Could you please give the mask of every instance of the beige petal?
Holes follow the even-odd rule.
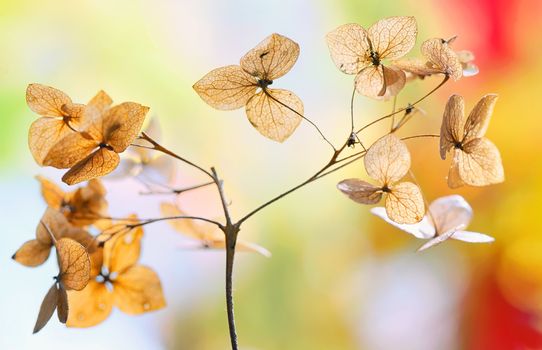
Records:
[[[69,291],[68,297],[70,310],[68,319],[66,325],[69,327],[76,327],[81,328],[94,326],[104,321],[110,315],[113,305],[113,295],[107,288],[105,284],[94,281],[90,281],[86,287],[80,291]]]
[[[383,71],[384,85],[385,90],[383,95],[377,97],[375,98],[382,99],[388,99],[397,95],[402,90],[405,85],[406,81],[406,76],[404,72],[392,66],[382,66]]]
[[[194,84],[193,88],[204,101],[212,107],[221,110],[233,110],[245,106],[248,101],[256,92],[257,88],[257,79],[251,76],[236,65],[232,65],[224,67],[217,68],[206,75]]]
[[[355,85],[356,91],[362,95],[369,97],[376,98],[382,97],[385,93],[386,89],[383,72],[383,65],[371,65],[361,70],[361,72],[356,76],[355,81]]]
[[[88,102],[87,106],[90,107],[95,108],[100,115],[106,111],[111,105],[113,102],[111,98],[107,93],[102,90],[101,90]]]
[[[39,118],[31,124],[28,136],[28,143],[31,154],[38,165],[43,166],[43,161],[52,147],[64,137],[73,132],[62,119],[48,118]]]
[[[69,168],[89,155],[92,151],[98,147],[99,142],[91,138],[85,133],[71,133],[65,137],[51,148],[43,161],[43,165],[63,169]]]
[[[35,239],[26,242],[22,245],[12,257],[12,259],[25,266],[32,267],[38,266],[44,263],[48,258],[50,254],[51,245],[44,244],[39,241]]]
[[[31,84],[27,87],[26,96],[26,101],[28,106],[36,113],[43,116],[54,117],[61,117],[65,114],[62,110],[62,106],[68,105],[72,103],[71,99],[66,94],[59,90],[51,87],[39,84]]]
[[[394,67],[403,71],[411,73],[419,77],[424,77],[436,74],[441,73],[438,69],[434,68],[427,64],[427,61],[422,60],[417,58],[409,58],[407,59],[403,59],[392,62]]]
[[[382,197],[382,193],[381,188],[373,185],[364,181],[357,179],[347,179],[342,181],[337,184],[337,188],[355,202],[363,204],[375,204],[379,202]]]
[[[82,245],[71,239],[67,238],[62,238],[56,242],[57,257],[60,271],[59,278],[60,281],[67,290],[82,290],[88,283],[90,276],[90,261],[89,256],[86,250]]]
[[[440,135],[440,157],[445,160],[447,152],[463,139],[463,134],[464,100],[462,96],[456,95],[452,95],[449,99],[446,105],[442,121]]]
[[[388,134],[376,141],[368,150],[364,159],[365,168],[369,176],[374,179],[379,181],[383,185],[390,185],[398,181],[405,176],[410,168],[410,154],[404,142],[393,134]]]
[[[104,266],[106,266],[110,272],[114,272],[121,273],[132,266],[135,265],[139,258],[141,249],[141,240],[143,236],[143,231],[142,227],[137,227],[126,232],[116,235],[105,243],[104,252]]]
[[[102,141],[111,146],[116,153],[121,153],[132,143],[139,134],[149,108],[133,102],[125,102],[107,110],[101,119]],[[99,121],[97,121],[95,126],[99,125]]]
[[[40,331],[48,322],[52,316],[57,306],[59,291],[57,287],[56,283],[54,283],[44,298],[41,305],[36,323],[33,332],[34,334]]]
[[[284,36],[274,33],[266,38],[241,58],[240,63],[241,68],[250,75],[257,77],[261,79],[272,80],[276,79],[286,74],[293,66],[297,60],[300,50],[299,45],[292,40]]]
[[[282,142],[286,140],[295,130],[302,120],[303,108],[303,103],[295,94],[287,90],[279,89],[266,89],[265,91],[261,91],[257,94],[247,103],[246,108],[247,117],[253,126],[264,136],[275,141]]]
[[[465,144],[474,139],[483,137],[487,130],[494,107],[498,97],[496,94],[488,94],[483,96],[470,113],[465,123],[463,143]]]
[[[114,170],[120,162],[120,158],[117,153],[104,147],[99,149],[75,165],[62,177],[62,181],[69,185],[71,185],[106,175]]]
[[[114,303],[120,310],[128,314],[133,315],[139,314],[160,309],[166,305],[159,277],[152,269],[141,265],[137,265],[130,268],[118,276],[114,283]]]
[[[326,36],[327,44],[334,64],[343,72],[347,74],[357,74],[364,68],[371,64],[371,60],[369,56],[370,49],[366,30],[361,26],[357,24],[345,24],[328,33]]]
[[[485,186],[500,183],[504,181],[504,172],[501,157],[497,148],[492,142],[485,138],[479,138],[471,141],[463,146],[463,151],[457,150],[457,161],[459,169],[459,174],[461,178],[467,185],[476,186]]]
[[[454,158],[452,161],[447,178],[447,183],[449,187],[449,188],[453,189],[458,188],[464,186],[464,182],[461,178],[459,172],[459,164],[458,160],[462,151],[458,149],[457,148],[454,152]]]
[[[36,178],[40,183],[41,187],[41,193],[47,205],[50,207],[58,210],[61,207],[65,194],[63,190],[51,181],[42,176],[37,175]]]
[[[421,47],[422,54],[432,63],[432,67],[449,76],[453,79],[458,81],[462,76],[462,66],[456,53],[450,48],[446,42],[439,38],[434,38],[425,41]]]
[[[417,34],[417,26],[415,18],[411,16],[397,16],[382,19],[371,26],[368,30],[368,36],[371,42],[373,51],[377,53],[380,60],[385,59],[396,59],[402,57],[411,50],[415,43]]]
[[[425,208],[422,194],[418,186],[409,182],[404,182],[394,186],[388,194],[385,203],[386,213],[390,219],[399,224],[414,224],[421,221],[425,214]]]
[[[472,218],[472,209],[463,197],[459,195],[451,195],[447,196],[441,197],[431,203],[428,210],[430,214],[428,217],[433,221],[438,233],[443,233],[461,226],[461,227],[466,228],[469,224]]]

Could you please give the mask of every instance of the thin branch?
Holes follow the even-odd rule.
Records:
[[[264,93],[270,98],[281,105],[293,112],[311,124],[317,131],[326,142],[331,146],[334,151],[336,151],[336,149],[334,145],[329,141],[320,129],[315,123],[305,116],[289,106],[274,97],[264,89],[263,88]]]
[[[230,226],[232,223],[231,217],[229,211],[227,201],[224,193],[222,180],[219,179],[215,168],[213,167],[211,168],[213,181],[216,185],[218,190],[222,205],[226,221],[226,226]]]
[[[356,90],[356,89],[355,85],[354,88],[352,92],[350,104],[350,110],[351,124],[351,128],[350,132],[351,134],[353,133],[355,128],[354,121],[354,102]]]
[[[182,219],[197,220],[207,222],[213,224],[222,229],[224,226],[220,223],[216,221],[202,217],[181,215],[182,216],[177,216],[163,217],[151,219],[144,220],[138,223],[132,224],[127,224],[124,226],[131,228],[139,227],[142,226],[158,222],[165,221]]]
[[[177,189],[172,188],[167,191],[152,191],[152,190],[148,192],[140,192],[141,195],[159,195],[174,194],[178,195],[182,193],[201,188],[209,185],[214,184],[214,180],[209,182],[183,188]]]
[[[415,135],[401,138],[402,141],[406,140],[420,138],[429,138],[427,137],[434,138],[440,138],[440,135],[432,134],[423,134],[419,135]]]
[[[148,136],[145,132],[140,133],[142,134],[141,138],[149,142],[153,145],[153,149],[157,151],[161,152],[179,160],[199,170],[204,173],[208,176],[212,178],[213,178],[213,176],[209,171],[194,163],[180,156],[159,144],[154,140]]]
[[[408,108],[414,106],[422,101],[428,97],[436,91],[442,86],[449,80],[449,76],[447,74],[442,81],[434,88],[426,94],[413,103],[410,104],[406,107],[400,109],[394,112],[379,118],[375,120],[364,126],[355,133],[358,134],[367,128],[381,121],[392,117],[398,113],[405,111]]]

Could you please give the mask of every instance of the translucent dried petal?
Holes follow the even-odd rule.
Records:
[[[464,110],[464,100],[462,96],[456,95],[452,95],[449,99],[446,105],[443,117],[440,134],[440,157],[445,160],[447,152],[463,139],[464,130],[463,126]]]
[[[241,68],[250,75],[257,77],[261,79],[272,80],[276,79],[286,74],[293,66],[297,60],[300,50],[299,45],[292,40],[284,36],[274,33],[266,38],[241,58],[240,63]]]
[[[43,300],[40,308],[37,320],[35,324],[33,332],[34,334],[40,331],[48,322],[52,316],[56,308],[58,299],[58,295],[59,291],[57,287],[56,283],[54,283],[49,290]]]
[[[102,133],[102,137],[101,141],[111,146],[116,153],[121,153],[130,145],[139,134],[149,108],[133,102],[124,102],[107,110],[101,121]]]
[[[417,238],[422,239],[429,239],[435,236],[435,229],[433,225],[426,215],[419,223],[413,224],[399,224],[389,218],[384,207],[374,207],[369,211],[373,214],[381,218],[388,223],[412,235]]]
[[[377,97],[383,99],[388,99],[397,95],[403,88],[406,82],[406,76],[404,72],[392,66],[382,66],[383,71],[384,75],[384,94]]]
[[[58,142],[52,147],[43,161],[43,165],[63,169],[70,168],[89,155],[92,151],[98,147],[99,141],[89,137],[88,134],[82,133],[73,133],[68,135]]]
[[[287,90],[279,89],[266,89],[265,91],[261,91],[248,101],[246,108],[247,116],[252,125],[264,136],[274,141],[283,142],[293,133],[300,123],[302,118],[299,114],[303,115],[303,103],[295,94]]]
[[[443,233],[430,240],[419,248],[417,251],[419,252],[423,251],[440,244],[451,238],[457,230],[462,228],[456,228],[458,229],[453,229]]]
[[[453,239],[471,243],[489,243],[494,241],[496,240],[492,237],[488,235],[481,233],[469,231],[458,230],[450,237]]]
[[[447,178],[447,182],[448,186],[452,189],[458,188],[465,185],[463,184],[465,184],[461,178],[459,172],[459,159],[458,161],[461,151],[459,150],[455,150],[453,160],[451,164]]]
[[[347,74],[357,74],[364,68],[371,64],[369,54],[370,48],[367,36],[367,31],[361,26],[357,24],[345,24],[328,33],[326,36],[327,44],[334,64],[343,72]]]
[[[257,88],[257,79],[242,70],[240,66],[234,65],[214,69],[193,85],[193,88],[205,102],[214,108],[221,110],[233,110],[245,106],[248,101],[256,92]]]
[[[87,106],[95,109],[97,114],[100,115],[102,114],[112,105],[113,101],[109,95],[105,92],[101,90],[88,102]]]
[[[437,228],[437,232],[445,232],[456,228],[462,226],[466,228],[469,224],[472,218],[472,208],[462,196],[458,195],[450,195],[448,196],[440,197],[432,202],[429,207],[430,216],[428,216]]]
[[[375,204],[379,202],[382,197],[382,193],[381,188],[373,185],[364,181],[357,179],[347,179],[342,181],[337,184],[337,188],[355,202],[363,204]]]
[[[378,181],[382,185],[389,185],[400,180],[408,171],[410,167],[410,154],[404,142],[393,134],[388,134],[375,142],[368,150],[364,159],[365,168],[370,177]]]
[[[40,115],[50,117],[61,117],[65,115],[62,109],[63,106],[71,104],[72,102],[68,95],[57,89],[40,84],[31,84],[27,87],[26,96],[26,101],[31,110]]]
[[[56,242],[55,246],[57,251],[57,256],[60,270],[59,279],[63,286],[68,290],[82,290],[88,283],[90,276],[90,261],[89,256],[86,250],[82,245],[71,239],[67,238],[62,238]]]
[[[388,194],[385,203],[386,212],[389,218],[399,224],[413,224],[421,221],[424,217],[425,211],[424,201],[420,190],[418,186],[409,182],[404,182],[394,186]]]
[[[457,158],[453,159],[458,162],[459,174],[463,182],[472,186],[485,186],[500,183],[504,181],[504,172],[501,157],[497,148],[492,142],[485,138],[479,138],[471,141],[463,146],[463,151],[457,149]]]
[[[113,295],[107,288],[105,284],[91,280],[83,290],[79,291],[69,291],[69,301],[70,313],[66,325],[69,327],[76,327],[81,328],[94,326],[104,321],[111,313],[113,306]]]
[[[465,144],[477,138],[483,137],[487,130],[494,107],[498,97],[496,94],[488,94],[483,96],[471,111],[465,123],[464,130],[464,137],[461,141]]]
[[[380,97],[384,95],[386,91],[386,89],[383,72],[383,65],[371,65],[361,70],[361,72],[356,76],[355,81],[355,85],[356,91],[362,95],[369,97],[376,98]]]
[[[396,59],[402,57],[411,50],[415,43],[417,34],[417,26],[415,18],[411,16],[398,16],[396,17],[390,17],[379,20],[368,29],[368,35],[371,42],[373,51],[377,52],[380,59]]]
[[[462,77],[462,66],[457,55],[448,45],[443,39],[438,38],[434,38],[425,41],[421,47],[422,54],[432,63],[433,68],[440,70],[441,73],[446,74],[456,81]]]
[[[95,178],[103,176],[108,174],[116,168],[120,161],[119,155],[114,151],[104,147],[99,149],[73,166],[62,178],[62,180],[69,185],[75,184]]]
[[[118,276],[114,283],[114,303],[120,310],[128,314],[134,315],[161,309],[166,306],[166,304],[159,277],[152,269],[141,265],[137,265],[129,268],[124,272]]]
[[[73,132],[62,119],[48,118],[39,118],[31,124],[28,136],[28,143],[31,154],[38,165],[42,166],[44,159],[55,144],[63,138]]]
[[[403,71],[411,73],[418,77],[422,77],[421,78],[435,74],[441,73],[441,71],[427,64],[427,61],[422,60],[417,58],[406,58],[408,59],[403,59],[392,62],[394,67]]]

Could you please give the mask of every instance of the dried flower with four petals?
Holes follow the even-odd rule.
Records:
[[[419,252],[441,243],[451,238],[454,239],[474,243],[486,243],[495,241],[493,237],[477,232],[465,231],[472,218],[472,209],[463,197],[456,195],[452,195],[438,198],[429,205],[428,212],[420,222],[415,224],[399,224],[390,219],[386,213],[385,207],[376,207],[371,209],[371,213],[380,217],[387,222],[419,239],[430,240],[418,249]]]
[[[86,248],[91,247],[93,240],[93,236],[83,229],[78,227],[72,226],[60,212],[51,208],[47,208],[41,220],[36,229],[36,238],[28,241],[23,244],[11,258],[25,266],[34,267],[43,264],[49,256],[54,242],[44,225],[47,225],[55,235],[55,239],[68,238],[75,240]]]
[[[27,87],[26,94],[26,102],[30,109],[42,117],[32,123],[29,130],[28,142],[31,153],[38,165],[43,165],[43,160],[51,148],[65,136],[76,131],[84,120],[85,112],[85,105],[73,103],[70,97],[60,90],[47,86],[39,84],[31,84]]]
[[[140,255],[143,230],[140,226],[113,236],[105,242],[103,248],[98,249],[91,256],[91,271],[90,280],[86,288],[81,291],[69,292],[69,302],[70,312],[66,326],[73,327],[90,327],[100,323],[107,318],[115,306],[125,313],[135,315],[160,309],[166,305],[159,277],[153,270],[148,267],[137,264]]]
[[[428,39],[422,44],[421,49],[423,55],[426,59],[426,61],[417,58],[394,61],[394,66],[408,73],[421,78],[437,74],[443,74],[455,80],[460,79],[463,75],[464,68],[467,69],[467,65],[472,65],[467,72],[471,75],[477,74],[470,70],[474,65],[470,63],[474,58],[474,55],[468,56],[469,51],[464,51],[460,56],[448,45],[456,38],[454,37],[448,40],[437,38]]]
[[[36,176],[41,185],[41,192],[44,199],[48,206],[63,213],[69,222],[76,226],[82,227],[93,224],[97,225],[101,219],[108,216],[107,212],[108,204],[105,198],[106,190],[99,179],[93,179],[89,181],[86,186],[80,187],[74,191],[70,192],[65,192],[55,184],[49,180],[41,176]]]
[[[504,182],[504,172],[501,157],[497,148],[491,141],[484,137],[497,99],[496,93],[483,96],[470,113],[468,117],[464,122],[464,98],[458,95],[452,95],[446,105],[441,128],[440,141],[440,154],[442,159],[446,158],[447,152],[453,150],[454,155],[448,177],[448,184],[450,188],[457,188],[465,184],[473,186],[484,186]]]
[[[338,189],[355,202],[363,204],[375,204],[379,202],[384,194],[387,194],[385,205],[387,215],[394,221],[400,224],[411,224],[419,222],[425,214],[424,202],[420,188],[416,184],[409,182],[396,183],[406,175],[410,168],[410,154],[405,144],[393,134],[388,134],[377,141],[370,147],[365,156],[364,162],[366,170],[369,176],[378,182],[378,186],[359,179],[346,179],[337,184]]]
[[[77,242],[69,238],[63,238],[56,240],[49,227],[43,224],[55,246],[57,255],[57,260],[59,268],[59,273],[55,278],[55,282],[49,290],[42,303],[40,309],[33,333],[39,332],[48,322],[56,309],[60,323],[65,323],[69,317],[69,311],[67,291],[77,290],[82,290],[86,287],[90,277],[90,261],[89,256],[85,248]]]
[[[327,34],[326,38],[333,62],[343,73],[356,75],[355,82],[356,91],[363,95],[374,98],[387,98],[397,95],[405,84],[405,73],[391,65],[385,65],[381,62],[385,59],[397,59],[402,57],[410,51],[415,44],[417,32],[416,18],[402,16],[381,19],[366,30],[358,24],[349,24],[343,25]]]
[[[96,115],[82,124],[79,132],[69,134],[53,146],[43,161],[44,165],[62,169],[71,169],[61,178],[64,182],[70,185],[105,175],[111,172],[118,166],[120,159],[119,154],[126,150],[138,135],[149,108],[133,102],[125,102],[113,107],[107,107],[111,100],[105,93],[101,92],[89,105]]]
[[[196,222],[196,220],[188,219],[179,219],[175,220],[169,220],[169,222],[174,229],[197,242],[197,246],[189,246],[197,248],[224,249],[225,247],[225,236],[223,232],[219,230],[215,225],[205,222]],[[269,258],[272,254],[265,248],[255,244],[238,239],[236,243],[236,250],[239,251],[255,252]],[[168,203],[161,203],[161,212],[163,216],[172,217],[186,216],[186,214],[175,205]]]
[[[303,103],[294,93],[283,89],[270,89],[269,85],[273,84],[274,80],[283,76],[290,70],[295,63],[299,55],[299,45],[290,39],[275,33],[266,38],[241,58],[239,66],[232,65],[215,69],[194,84],[193,88],[205,102],[216,109],[225,110],[233,110],[245,106],[247,116],[251,124],[264,136],[275,141],[283,142],[293,133],[302,120],[303,108]]]

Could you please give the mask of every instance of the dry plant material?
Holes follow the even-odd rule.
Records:
[[[160,309],[166,305],[159,277],[153,270],[148,267],[138,264],[141,248],[141,240],[143,236],[143,227],[137,227],[128,231],[117,234],[106,241],[103,247],[95,251],[91,256],[91,266],[90,281],[84,290],[69,293],[69,302],[70,312],[67,323],[68,327],[89,327],[99,324],[107,318],[115,306],[125,313],[132,315],[136,315]],[[132,223],[132,219],[127,221]]]
[[[458,54],[448,45],[456,38],[454,37],[448,40],[437,38],[428,39],[421,45],[421,51],[426,60],[425,61],[417,58],[400,60],[393,62],[394,66],[417,77],[422,78],[437,74],[443,74],[455,80],[459,80],[463,76],[463,72],[466,72],[465,76],[471,76],[477,73],[477,68],[472,62],[474,55],[468,51],[463,51]]]
[[[378,21],[366,30],[358,24],[344,24],[326,35],[326,37],[332,60],[341,71],[347,74],[356,75],[355,82],[356,91],[363,95],[374,98],[389,98],[397,95],[405,85],[405,73],[391,65],[383,65],[383,60],[387,59],[394,60],[402,57],[410,51],[415,44],[417,33],[416,21],[414,17],[389,17]]]
[[[90,261],[89,256],[85,248],[80,244],[69,238],[63,238],[56,240],[49,228],[45,227],[49,232],[56,248],[58,267],[59,265],[59,273],[55,278],[55,282],[49,290],[42,302],[34,329],[33,334],[38,332],[48,323],[56,308],[59,321],[65,324],[69,317],[69,311],[67,291],[78,290],[84,289],[89,281],[90,275]]]
[[[388,134],[377,141],[369,148],[364,160],[366,171],[371,178],[377,181],[379,185],[374,185],[360,179],[346,179],[337,184],[338,189],[355,202],[363,204],[375,204],[379,202],[384,194],[386,194],[385,206],[388,216],[395,222],[401,224],[411,224],[419,222],[425,214],[424,202],[421,191],[416,184],[409,182],[396,183],[406,175],[410,168],[410,154],[405,144],[393,134]]]
[[[472,186],[485,186],[499,183],[504,181],[504,172],[500,154],[496,146],[484,136],[487,130],[497,98],[497,94],[489,94],[482,97],[470,113],[468,117],[464,122],[464,100],[462,96],[456,95],[451,96],[446,105],[442,122],[440,138],[440,154],[442,159],[446,159],[447,152],[453,151],[453,158],[448,177],[448,184],[450,188],[457,188],[466,184]]]
[[[275,33],[266,38],[241,58],[239,66],[234,65],[218,68],[210,72],[194,84],[193,88],[206,103],[219,110],[232,110],[245,107],[247,116],[251,124],[264,136],[274,141],[283,142],[293,133],[302,120],[303,108],[303,103],[295,94],[287,90],[268,88],[274,81],[287,73],[294,65],[299,55],[299,45],[290,39]]]
[[[42,176],[36,176],[37,180],[40,182],[42,196],[49,207],[61,212],[72,225],[83,227],[94,224],[97,225],[102,217],[108,217],[108,205],[105,197],[106,191],[102,183],[99,179],[93,179],[89,181],[86,186],[80,187],[74,191],[70,192],[65,192],[53,182]]]
[[[101,92],[89,104],[89,110],[93,111],[94,117],[87,120],[81,126],[79,131],[67,135],[50,149],[43,161],[43,165],[50,166],[61,169],[70,169],[61,179],[66,183],[71,185],[105,175],[113,171],[118,165],[120,160],[119,155],[132,143],[139,133],[149,108],[133,102],[125,102],[113,107],[108,107],[110,99],[105,93]]]
[[[161,184],[170,182],[174,175],[174,164],[172,158],[148,148],[150,144],[143,140],[136,139],[133,143],[137,147],[131,147],[124,153],[119,165],[108,177],[110,179],[118,179],[134,177],[146,182]],[[143,131],[147,135],[157,142],[161,142],[161,129],[157,118],[153,117]]]
[[[465,230],[468,226],[472,218],[473,213],[471,207],[464,198],[458,195],[451,195],[436,199],[429,205],[428,212],[420,222],[415,224],[399,224],[390,219],[387,214],[385,208],[381,207],[376,207],[371,209],[371,213],[381,218],[392,225],[420,239],[429,240],[417,250],[422,251],[441,243],[451,238],[454,239],[472,243],[486,243],[493,242],[494,238],[485,234]]]
[[[26,94],[26,102],[30,109],[41,117],[32,123],[29,130],[28,144],[32,155],[38,165],[43,165],[43,161],[48,152],[56,143],[79,127],[84,119],[85,111],[85,105],[73,103],[70,97],[60,90],[47,86],[39,84],[31,84],[27,87]]]
[[[55,235],[55,239],[65,238],[69,238],[74,240],[82,245],[86,248],[92,246],[93,240],[93,236],[83,229],[79,227],[72,226],[67,220],[64,215],[55,209],[47,208],[41,220],[36,229],[35,239],[25,242],[11,258],[27,267],[34,267],[43,264],[48,258],[54,242],[44,225],[47,225]]]
[[[225,249],[225,235],[213,224],[205,222],[200,222],[190,219],[169,220],[170,225],[177,231],[198,243],[194,246],[186,246],[191,247],[205,249]],[[266,257],[270,257],[271,253],[263,247],[243,240],[237,240],[236,247],[236,251],[256,252]],[[188,215],[175,205],[170,203],[161,203],[161,212],[163,216],[170,217],[176,217],[184,216]]]

